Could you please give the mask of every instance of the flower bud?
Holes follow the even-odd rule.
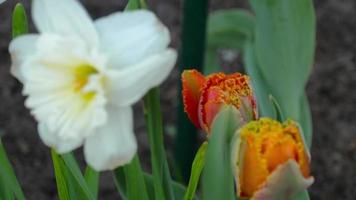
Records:
[[[257,108],[255,99],[250,85],[248,76],[237,73],[227,75],[223,73],[215,73],[205,77],[202,74],[195,70],[187,70],[182,73],[183,92],[183,96],[185,111],[190,119],[195,125],[198,128],[202,129],[208,133],[210,132],[211,125],[216,115],[224,105],[231,105],[238,109],[241,117],[241,121],[243,124],[249,121],[257,118]]]
[[[296,195],[311,185],[314,179],[310,175],[310,155],[307,148],[302,134],[298,124],[292,121],[287,121],[282,124],[277,121],[267,118],[262,118],[257,121],[250,122],[241,128],[236,136],[234,154],[234,163],[237,186],[237,193],[240,198],[249,198],[257,200],[272,200],[281,199],[285,200],[292,199]]]

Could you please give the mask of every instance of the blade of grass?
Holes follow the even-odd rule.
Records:
[[[191,175],[186,193],[184,197],[184,200],[193,200],[195,197],[195,193],[200,179],[201,173],[204,167],[205,163],[205,159],[208,142],[204,142],[199,149],[193,162]]]
[[[206,27],[207,21],[209,0],[184,0],[184,12],[182,32],[182,45],[180,54],[179,69],[181,74],[185,69],[194,68],[199,71],[202,71],[204,62],[204,56],[206,32]],[[188,182],[193,160],[198,147],[197,131],[184,112],[181,93],[179,92],[178,101],[179,99],[177,114],[177,133],[174,144],[174,156],[185,182]],[[181,92],[181,85],[179,84],[180,88],[179,89]]]
[[[162,199],[165,200],[171,200],[175,199],[173,193],[171,185],[171,177],[166,156],[163,141],[163,136],[162,119],[160,105],[159,92],[159,88],[153,88],[145,95],[144,100],[144,111],[146,120],[147,128],[151,150],[151,159],[155,192],[155,199],[158,200]]]

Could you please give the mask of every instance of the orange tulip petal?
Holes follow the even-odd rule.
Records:
[[[182,74],[182,84],[183,88],[182,93],[183,95],[184,109],[187,114],[189,118],[196,127],[200,129],[201,127],[199,122],[198,113],[198,107],[201,94],[201,91],[203,86],[206,81],[204,76],[202,74],[195,70],[185,70]]]

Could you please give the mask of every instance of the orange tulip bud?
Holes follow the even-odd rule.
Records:
[[[241,121],[244,123],[257,118],[257,108],[254,96],[249,83],[249,77],[238,73],[227,75],[223,73],[217,73],[204,77],[202,74],[195,70],[187,70],[182,73],[183,96],[185,111],[192,122],[199,128],[209,133],[211,124],[223,105],[231,105],[238,109],[241,116]]]
[[[292,121],[288,121],[283,124],[268,118],[261,118],[260,120],[250,122],[243,127],[238,132],[236,146],[236,178],[238,187],[237,191],[239,197],[265,200],[280,199],[289,200],[298,193],[312,184],[314,178],[310,176],[310,155],[304,141],[303,136],[298,125]]]

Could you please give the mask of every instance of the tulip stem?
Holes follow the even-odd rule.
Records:
[[[155,198],[157,200],[163,199],[164,200],[174,200],[173,191],[171,185],[171,176],[169,170],[168,163],[166,157],[163,141],[162,114],[161,116],[159,89],[157,88],[153,88],[148,92],[144,98],[144,111],[146,120],[147,128],[151,150],[151,162],[153,175]]]

